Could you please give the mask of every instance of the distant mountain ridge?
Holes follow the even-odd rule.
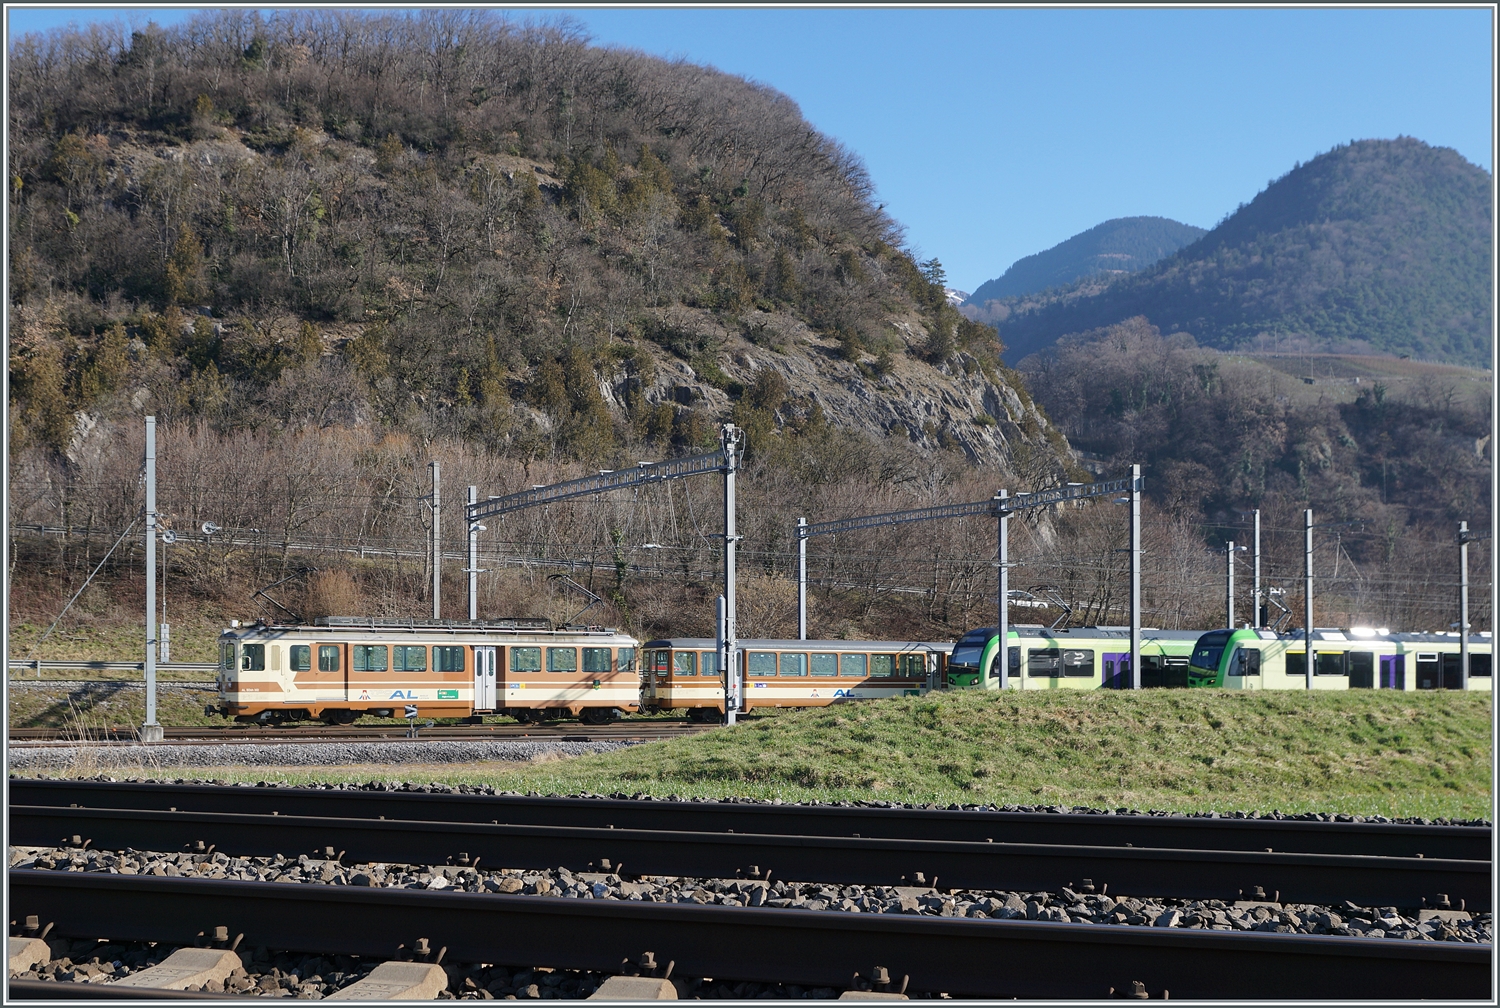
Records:
[[[1071,297],[1017,306],[999,321],[999,334],[1012,362],[1053,345],[1061,337],[1143,316],[1164,333],[1189,332],[1202,344],[1222,349],[1280,349],[1393,353],[1477,367],[1490,367],[1491,175],[1454,151],[1404,137],[1393,140],[1364,140],[1341,146],[1295,167],[1197,241],[1145,269]]]
[[[988,301],[1036,293],[1049,288],[1065,286],[1092,275],[1135,273],[1208,233],[1205,229],[1161,217],[1139,216],[1113,219],[1071,237],[1047,250],[1017,260],[1002,276],[983,283],[965,302],[981,307]]]

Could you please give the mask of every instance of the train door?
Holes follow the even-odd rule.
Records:
[[[290,649],[289,657],[294,679],[298,684],[307,683],[315,690],[314,700],[348,700],[349,662],[345,653],[346,647],[342,644],[319,643],[309,646],[295,646]]]
[[[1380,679],[1378,688],[1405,690],[1405,655],[1381,655],[1380,660]]]
[[[474,651],[474,679],[473,708],[477,711],[481,710],[490,711],[498,708],[496,662],[497,648],[493,646],[475,646]]]
[[[1102,655],[1103,670],[1102,688],[1115,689],[1132,689],[1130,670],[1130,653],[1111,653],[1107,652]]]
[[[1416,689],[1421,690],[1435,690],[1441,685],[1441,666],[1439,652],[1416,652]]]

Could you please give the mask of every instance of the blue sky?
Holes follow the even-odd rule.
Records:
[[[1154,214],[1209,228],[1294,165],[1348,140],[1406,135],[1456,150],[1492,171],[1492,29],[1489,9],[740,9],[736,8],[511,8],[516,18],[567,14],[585,26],[598,45],[619,45],[704,63],[769,84],[796,99],[809,121],[862,155],[889,213],[904,225],[912,248],[944,261],[951,284],[966,290],[1002,273],[1012,262],[1113,217]],[[7,8],[11,34],[96,19],[152,19],[167,26],[189,15],[182,9]]]

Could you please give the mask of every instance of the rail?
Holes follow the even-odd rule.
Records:
[[[1490,945],[969,919],[442,892],[29,870],[9,872],[9,914],[14,919],[35,915],[59,936],[194,945],[206,929],[223,926],[247,946],[386,958],[424,938],[430,948],[446,948],[446,961],[536,965],[613,972],[651,951],[659,962],[674,962],[676,975],[847,987],[853,974],[882,965],[916,991],[945,992],[957,997],[1102,999],[1139,981],[1152,997],[1280,999],[1489,999],[1491,992]]]
[[[1107,815],[697,801],[674,801],[289,788],[229,788],[215,786],[16,778],[9,782],[10,801],[17,804],[238,813],[468,823],[492,823],[717,833],[739,833],[984,842],[988,840],[1043,844],[1290,852],[1482,861],[1491,858],[1491,827],[1142,815]]]
[[[1302,904],[1421,907],[1443,895],[1454,904],[1480,913],[1490,910],[1491,864],[1486,861],[1315,854],[1014,843],[1001,838],[977,842],[580,827],[378,820],[356,818],[20,805],[13,795],[8,814],[11,844],[46,846],[68,836],[86,837],[98,848],[170,851],[211,847],[233,857],[269,857],[289,850],[312,854],[329,847],[353,863],[442,864],[477,860],[496,867],[588,871],[603,861],[627,867],[631,874],[726,878],[744,876],[751,864],[784,880],[852,885],[910,886],[940,880],[945,888],[1059,892],[1086,878],[1108,895],[1227,901],[1262,898]]]

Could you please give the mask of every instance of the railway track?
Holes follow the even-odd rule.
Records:
[[[10,802],[16,805],[165,810],[294,816],[547,826],[683,832],[904,839],[965,842],[1004,841],[1031,844],[1274,852],[1481,861],[1491,859],[1491,827],[1137,815],[1101,815],[727,802],[535,797],[517,795],[276,787],[262,788],[15,778],[9,781]]]
[[[529,869],[564,867],[576,872],[627,865],[631,874],[727,878],[755,876],[850,885],[928,886],[940,883],[946,888],[1057,892],[1087,883],[1108,895],[1228,901],[1251,899],[1332,905],[1346,899],[1363,906],[1421,907],[1444,900],[1477,911],[1490,910],[1490,861],[1267,852],[1019,843],[918,840],[854,836],[787,835],[394,820],[283,815],[18,805],[11,794],[10,843],[31,846],[63,845],[75,837],[105,850],[203,851],[211,848],[231,857],[269,857],[287,851],[360,863],[482,864]]]
[[[528,739],[533,740],[580,741],[649,740],[678,737],[712,729],[717,725],[676,720],[624,720],[602,725],[565,724],[419,725],[414,733],[406,725],[316,726],[273,728],[246,726],[182,726],[165,728],[164,741],[145,745],[208,743],[215,745],[278,742],[354,742],[359,741]],[[15,728],[8,730],[12,747],[29,746],[121,743],[138,744],[134,727],[109,727],[79,740],[76,733],[54,728]]]
[[[847,987],[853,975],[879,966],[917,991],[942,991],[958,997],[1100,998],[1141,985],[1136,996],[1257,1000],[1282,998],[1355,999],[1489,998],[1491,946],[1444,942],[1406,942],[1305,935],[1218,932],[772,909],[266,883],[13,869],[9,876],[10,915],[48,922],[57,936],[194,945],[219,928],[245,945],[384,958],[413,947],[443,949],[449,962],[528,963],[612,972],[650,952],[656,962],[673,962],[676,974]]]

